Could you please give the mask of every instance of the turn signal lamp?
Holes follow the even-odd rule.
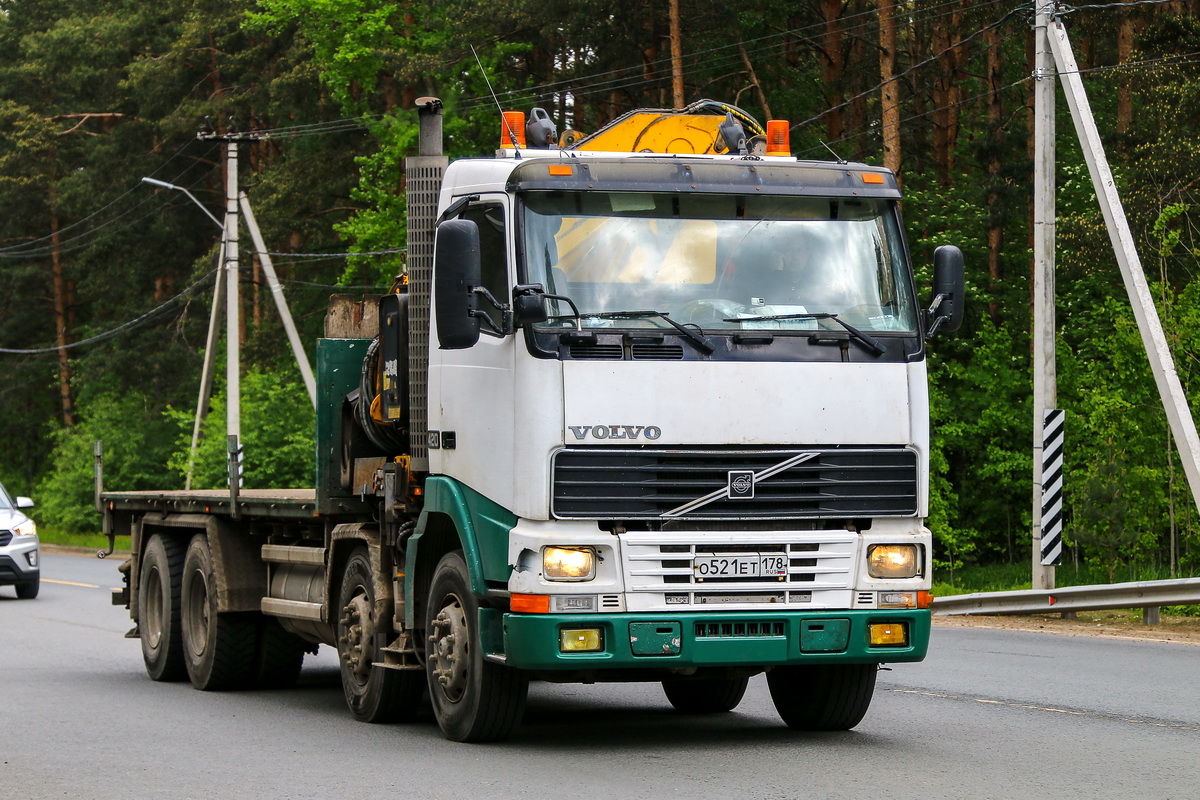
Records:
[[[543,573],[546,580],[559,581],[586,581],[594,578],[596,557],[593,549],[589,547],[570,547],[551,546],[543,548]]]
[[[878,604],[879,608],[908,608],[927,609],[931,607],[933,599],[932,593],[925,590],[911,591],[898,592],[888,591],[880,592]]]
[[[869,625],[869,641],[871,646],[891,646],[895,647],[906,646],[908,642],[907,627],[905,623],[896,622],[894,623],[873,623]]]
[[[513,594],[510,597],[510,611],[518,613],[549,613],[550,609],[550,595]]]
[[[787,120],[769,120],[766,126],[766,148],[765,155],[770,156],[782,156],[787,157],[791,155],[790,146],[790,128]]]
[[[566,653],[573,652],[595,652],[603,649],[603,641],[602,630],[598,628],[584,628],[580,629],[560,629],[560,652]]]
[[[868,551],[867,558],[869,575],[874,578],[894,579],[915,577],[919,572],[920,567],[916,545],[905,544],[903,545],[874,545]]]
[[[520,111],[504,111],[501,128],[501,149],[517,149],[526,147],[525,128],[525,114]]]

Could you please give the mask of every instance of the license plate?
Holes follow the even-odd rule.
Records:
[[[781,579],[787,575],[788,567],[788,557],[783,553],[741,553],[724,555],[696,555],[693,564],[694,576],[697,581],[714,580],[731,580],[753,578],[777,578]]]

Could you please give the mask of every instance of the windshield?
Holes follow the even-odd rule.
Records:
[[[4,487],[0,484],[0,510],[10,510],[14,507],[13,502]]]
[[[710,329],[812,330],[830,313],[864,331],[913,332],[917,326],[907,266],[895,217],[887,200],[845,198],[585,192],[531,192],[524,194],[524,244],[526,281],[545,285],[547,293],[568,296],[580,311],[583,327],[666,327],[667,323],[651,315],[613,318],[614,312],[647,311],[667,312],[674,321]],[[550,326],[575,326],[569,304],[552,300]]]

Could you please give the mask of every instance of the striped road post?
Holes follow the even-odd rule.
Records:
[[[1041,563],[1048,566],[1061,564],[1063,547],[1062,536],[1063,447],[1064,443],[1064,412],[1060,409],[1048,409],[1043,412],[1043,472],[1041,506]]]

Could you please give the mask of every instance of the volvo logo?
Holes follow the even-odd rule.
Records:
[[[731,499],[749,499],[754,497],[755,480],[753,471],[747,470],[738,470],[728,472],[728,497]]]
[[[657,426],[623,425],[590,425],[588,426],[568,426],[576,440],[583,440],[589,437],[601,440],[635,440],[641,438],[649,440],[658,440],[662,434],[661,429]]]

